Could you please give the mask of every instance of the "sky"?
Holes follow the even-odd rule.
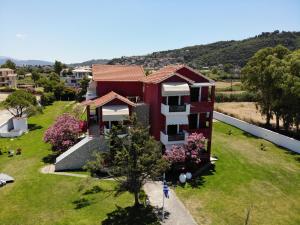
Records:
[[[156,51],[165,50],[200,44],[205,44],[223,40],[239,40],[260,34],[262,32],[270,32],[275,30],[300,31],[300,0],[294,0],[205,0],[80,0],[0,0],[0,56],[7,56],[19,59],[36,59],[52,61],[59,60],[65,63],[81,62],[92,59],[108,59],[116,57],[147,54]]]

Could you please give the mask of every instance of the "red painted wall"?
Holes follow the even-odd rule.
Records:
[[[103,81],[99,82],[98,80],[97,85],[97,95],[100,97],[112,91],[113,91],[125,97],[130,96],[140,96],[141,100],[143,99],[143,83],[141,82],[119,82]]]
[[[164,117],[161,113],[161,102],[162,104],[161,88],[160,84],[151,84],[145,83],[144,85],[145,89],[144,94],[144,102],[148,104],[149,104],[150,108],[149,116],[150,128],[150,134],[155,137],[155,139],[159,141],[160,139],[160,131],[164,129],[165,122],[165,118]]]

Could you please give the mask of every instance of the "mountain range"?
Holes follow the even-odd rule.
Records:
[[[93,64],[108,64],[141,65],[148,69],[157,69],[170,64],[186,64],[192,67],[199,69],[203,67],[229,63],[240,67],[244,66],[251,56],[252,56],[260,49],[267,47],[273,47],[280,44],[291,50],[300,49],[300,32],[289,32],[277,30],[273,32],[264,32],[258,35],[242,40],[235,40],[223,41],[202,45],[189,46],[182,48],[170,50],[154,52],[150,54],[138,56],[124,56],[120,58],[115,58],[111,60],[105,59],[95,59],[79,63],[73,63],[68,65],[73,67],[78,66],[90,66]],[[51,65],[54,63],[41,60],[23,60],[11,59],[18,65]],[[0,64],[3,64],[8,57],[0,57]]]
[[[38,65],[43,66],[48,65],[52,65],[55,63],[51,62],[42,60],[23,60],[17,59],[10,57],[4,56],[0,56],[0,65],[4,64],[8,59],[13,61],[17,66],[32,65]]]

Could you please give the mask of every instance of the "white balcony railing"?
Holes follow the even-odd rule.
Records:
[[[178,105],[166,105],[162,103],[161,106],[161,112],[162,114],[167,116],[168,115],[186,115],[190,114],[190,104]]]
[[[160,134],[160,142],[161,140],[162,144],[167,145],[182,144],[186,143],[188,136],[188,132],[184,131],[183,132],[178,134],[172,135],[165,134],[165,133],[161,131]]]

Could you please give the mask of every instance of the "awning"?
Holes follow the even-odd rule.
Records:
[[[188,116],[186,115],[174,115],[170,116],[167,116],[166,119],[166,124],[169,125],[173,125],[180,124],[180,125],[184,124],[188,124]]]
[[[215,86],[215,83],[213,82],[206,82],[202,83],[194,83],[190,86],[195,87],[202,87]]]
[[[102,109],[102,120],[105,121],[122,121],[128,119],[129,113],[129,109],[127,105],[112,105],[108,106],[103,106]]]
[[[162,96],[183,96],[190,95],[190,91],[189,86],[187,83],[175,82],[171,82],[173,83],[163,83],[162,86]]]

